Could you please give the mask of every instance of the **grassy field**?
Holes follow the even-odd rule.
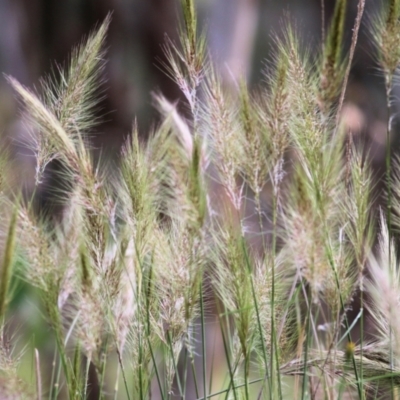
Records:
[[[263,82],[250,92],[244,79],[227,88],[208,54],[206,33],[198,24],[194,0],[181,0],[182,19],[179,44],[167,39],[164,47],[169,63],[162,67],[184,94],[185,103],[174,104],[157,92],[152,98],[163,120],[143,142],[135,125],[116,166],[94,162],[89,137],[95,132],[105,54],[104,43],[110,17],[73,51],[68,65],[33,90],[8,77],[18,97],[31,136],[25,142],[36,154],[36,186],[47,180],[47,165],[57,159],[62,169],[63,184],[52,197],[62,210],[56,217],[34,209],[34,196],[21,195],[7,180],[14,163],[4,149],[0,163],[1,217],[0,322],[0,399],[236,399],[351,399],[400,398],[400,275],[398,263],[398,234],[400,227],[400,160],[392,151],[390,144],[395,116],[393,91],[400,62],[400,0],[391,0],[368,22],[378,64],[386,85],[387,115],[385,194],[382,208],[373,207],[375,178],[371,169],[368,149],[357,141],[341,118],[349,75],[366,1],[359,0],[349,53],[344,55],[343,42],[347,0],[338,0],[318,55],[309,52],[287,20],[284,34],[276,38],[274,56],[265,69]],[[15,319],[16,309],[24,322]]]

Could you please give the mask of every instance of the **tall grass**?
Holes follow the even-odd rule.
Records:
[[[379,213],[372,209],[374,182],[367,150],[355,144],[341,121],[341,111],[365,3],[360,0],[348,57],[343,44],[347,0],[338,0],[319,54],[309,54],[290,25],[276,41],[276,49],[262,85],[250,91],[244,81],[227,90],[208,53],[205,33],[200,33],[194,0],[181,0],[182,18],[179,44],[167,39],[165,71],[181,89],[188,112],[183,117],[178,106],[157,93],[153,100],[161,115],[161,124],[142,142],[136,125],[122,150],[118,167],[111,171],[93,162],[89,135],[98,123],[95,114],[105,54],[104,44],[110,17],[73,51],[69,64],[56,78],[44,79],[38,91],[29,90],[10,76],[32,135],[28,143],[37,156],[36,185],[42,184],[48,163],[57,158],[64,168],[65,189],[56,194],[64,209],[57,221],[34,211],[31,201],[11,192],[4,177],[10,162],[5,151],[0,162],[0,200],[2,204],[2,264],[0,276],[0,399],[177,399],[319,399],[376,398],[389,395],[397,399],[400,382],[400,322],[398,315],[400,292],[397,234],[400,223],[400,162],[392,157],[390,145],[392,130],[392,93],[399,63],[400,1],[391,0],[371,25],[386,86],[388,112],[386,172],[387,198]],[[44,373],[48,355],[33,347],[32,385],[22,376],[13,316],[8,310],[15,282],[20,278],[36,288],[55,341],[55,353],[50,380]],[[375,340],[367,340],[365,333],[375,327]],[[351,320],[349,310],[354,309],[358,315]],[[217,349],[210,341],[211,336],[219,344]],[[367,309],[372,322],[364,318]]]

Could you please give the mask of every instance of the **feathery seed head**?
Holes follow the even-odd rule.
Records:
[[[340,92],[345,70],[342,58],[344,28],[347,4],[347,0],[337,0],[329,30],[324,47],[323,55],[321,64],[320,79],[319,88],[320,86],[319,96],[320,106],[323,113],[325,114],[329,113],[334,101],[336,100]]]
[[[378,53],[379,62],[384,71],[386,80],[387,91],[391,85],[392,80],[396,70],[400,63],[400,50],[398,44],[400,37],[400,4],[399,0],[390,0],[387,8],[382,7],[379,13],[372,24],[372,33]]]
[[[400,279],[400,274],[397,257],[395,251],[395,246],[392,238],[390,237],[386,220],[381,210],[380,221],[379,252],[377,259],[371,255],[369,259],[371,278],[367,283],[367,289],[372,296],[373,302],[370,308],[371,314],[377,326],[380,338],[383,343],[390,348],[390,351],[394,353],[397,361],[400,360],[400,320],[398,312],[399,307]]]

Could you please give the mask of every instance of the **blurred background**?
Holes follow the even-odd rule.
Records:
[[[177,41],[179,14],[179,0],[0,0],[0,99],[0,137],[9,143],[18,165],[18,184],[24,185],[28,194],[33,191],[35,166],[33,154],[22,144],[27,135],[14,94],[4,76],[11,75],[28,87],[38,86],[41,77],[51,74],[67,62],[72,49],[111,12],[112,20],[107,40],[107,64],[103,73],[102,100],[98,112],[101,122],[93,138],[93,145],[96,153],[117,160],[123,142],[129,134],[134,120],[138,123],[140,133],[144,138],[158,122],[158,115],[152,103],[152,92],[162,92],[171,102],[183,99],[176,85],[167,76],[162,66],[165,61],[163,50],[165,35]],[[315,55],[320,50],[323,27],[328,25],[336,0],[196,0],[202,25],[207,33],[209,49],[215,63],[222,74],[226,87],[235,90],[235,81],[244,75],[252,88],[264,81],[268,61],[273,56],[274,38],[280,35],[288,20],[292,21],[305,46]],[[368,28],[369,22],[379,4],[379,0],[370,0],[367,4],[350,78],[342,117],[355,138],[368,146],[377,178],[382,182],[384,166],[387,111],[383,78],[379,72]],[[43,319],[33,301],[22,302],[30,289],[21,286],[20,295],[15,296],[14,307],[18,304],[21,315],[16,324],[22,326],[19,331],[36,331],[33,346],[46,350],[47,335],[43,335]],[[57,180],[57,164],[51,166],[46,182],[38,190],[40,202],[45,205],[49,190]],[[346,51],[349,47],[358,0],[349,0],[346,30]],[[394,147],[399,145],[400,137],[394,133],[392,140]],[[26,371],[31,371],[32,364],[26,363]]]

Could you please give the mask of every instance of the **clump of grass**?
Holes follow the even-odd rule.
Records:
[[[349,58],[343,48],[346,1],[338,0],[322,51],[315,61],[302,46],[293,29],[288,27],[282,39],[276,39],[275,57],[265,75],[265,84],[251,92],[243,80],[233,88],[225,88],[207,52],[206,34],[200,34],[194,0],[183,0],[179,43],[166,42],[167,72],[180,88],[189,112],[184,118],[177,105],[156,93],[153,100],[162,120],[144,143],[135,124],[121,154],[121,163],[113,172],[95,163],[91,154],[89,136],[96,124],[95,109],[100,97],[98,90],[104,63],[104,44],[110,17],[73,52],[68,67],[59,70],[59,79],[43,79],[39,94],[8,78],[20,98],[33,136],[29,142],[37,157],[36,185],[40,185],[50,160],[61,160],[67,187],[58,194],[64,209],[57,221],[34,211],[30,201],[7,195],[0,162],[0,200],[14,211],[1,223],[3,256],[0,277],[0,388],[7,398],[39,398],[48,392],[50,398],[86,399],[92,396],[107,398],[114,385],[113,398],[150,399],[158,394],[162,399],[223,397],[238,399],[329,398],[366,397],[369,392],[384,389],[396,395],[398,388],[398,342],[400,333],[396,313],[399,291],[395,233],[399,223],[399,164],[389,162],[388,213],[380,217],[378,257],[372,256],[375,233],[372,208],[373,178],[367,151],[353,143],[351,135],[343,130],[339,118],[365,3],[360,0]],[[7,341],[8,310],[15,273],[39,290],[47,319],[55,337],[56,351],[50,383],[41,377],[45,356],[35,350],[34,362],[35,390],[23,384]],[[375,24],[374,35],[390,96],[398,61],[392,48],[397,39],[399,1],[393,1]],[[210,354],[207,330],[218,329],[224,347],[219,355],[227,364],[220,390],[213,393],[217,374],[208,364],[218,356]],[[366,342],[364,313],[367,306],[377,329],[377,341]],[[356,299],[361,305],[353,322],[348,315]],[[217,329],[208,323],[211,312],[217,313]],[[14,265],[17,259],[23,268],[17,270]],[[194,384],[190,392],[189,370]]]
[[[381,11],[372,23],[372,32],[377,50],[379,64],[382,70],[385,81],[387,108],[387,133],[386,138],[387,142],[386,151],[386,174],[388,198],[387,205],[387,217],[389,229],[391,231],[392,197],[391,173],[392,168],[391,139],[394,116],[392,113],[392,93],[394,85],[394,80],[400,60],[400,55],[397,44],[400,37],[400,6],[398,0],[390,0],[386,7],[382,7]]]

